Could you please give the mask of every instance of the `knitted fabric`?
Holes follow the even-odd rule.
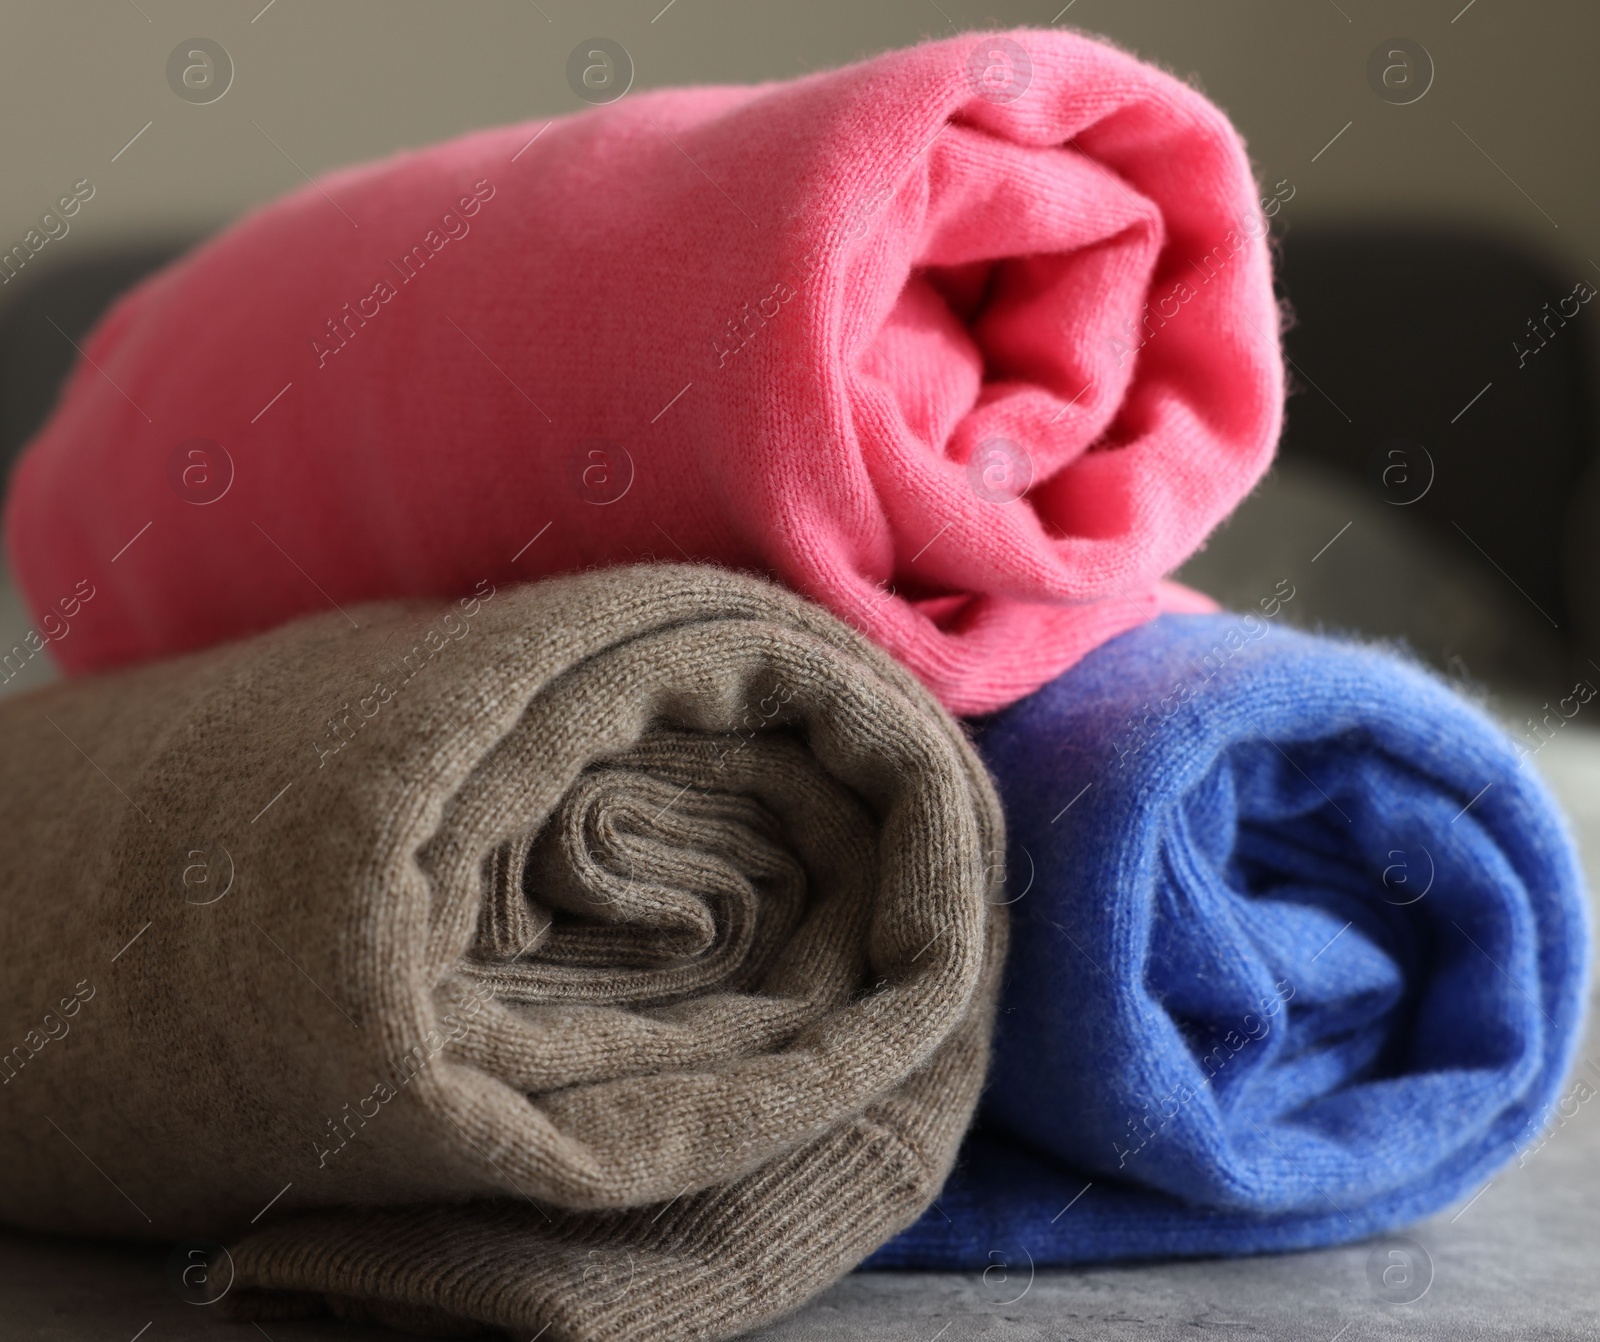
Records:
[[[477,1323],[559,1338],[724,1337],[795,1306],[917,1217],[947,1175],[982,1082],[1005,923],[989,901],[1004,834],[991,785],[960,729],[906,671],[825,612],[753,578],[685,566],[619,569],[433,604],[351,608],[171,663],[56,685],[0,705],[0,813],[17,841],[0,852],[9,971],[0,982],[0,1020],[43,1023],[0,1062],[0,1217],[43,1230],[225,1241],[232,1269],[214,1265],[225,1308],[274,1315],[322,1308],[437,1330]]]
[[[1548,1123],[1575,1046],[1590,956],[1586,904],[1572,845],[1549,793],[1503,732],[1429,673],[1383,652],[1285,631],[1256,616],[1166,617],[1114,640],[1061,679],[991,722],[980,742],[1006,803],[1015,935],[982,1124],[938,1208],[872,1260],[877,1266],[968,1267],[1078,1263],[1117,1258],[1293,1250],[1355,1239],[1432,1213],[1472,1193]]]
[[[240,636],[336,601],[463,595],[482,576],[500,584],[597,565],[692,557],[768,575],[823,604],[891,651],[958,714],[993,710],[1037,688],[1108,637],[1167,608],[1210,609],[1204,598],[1161,582],[1250,489],[1270,460],[1284,390],[1265,225],[1245,153],[1226,117],[1190,87],[1108,46],[1062,30],[953,37],[786,83],[637,93],[582,115],[500,128],[329,176],[254,214],[132,293],[102,321],[54,416],[17,467],[5,520],[12,568],[37,614],[88,579],[107,595],[53,652],[70,672],[100,669]]]

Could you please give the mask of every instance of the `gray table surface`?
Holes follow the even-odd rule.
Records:
[[[1201,1337],[1356,1342],[1366,1339],[1600,1338],[1600,1102],[1586,1103],[1534,1154],[1502,1171],[1470,1201],[1400,1233],[1402,1237],[1325,1251],[1273,1257],[1034,1271],[1023,1260],[971,1274],[856,1274],[838,1283],[801,1311],[755,1335],[769,1340],[861,1339],[865,1342],[961,1342],[965,1339],[1191,1339]],[[145,1247],[53,1240],[0,1231],[0,1342],[164,1342],[339,1339],[360,1342],[399,1335],[326,1320],[236,1325],[183,1301],[165,1283],[165,1252]],[[1600,882],[1600,733],[1574,723],[1533,760],[1555,787],[1579,834],[1592,891]],[[1428,1277],[1427,1291],[1409,1304],[1390,1303],[1373,1288],[1369,1263],[1382,1270],[1392,1249],[1408,1255]],[[1581,1057],[1600,1067],[1600,1034],[1592,1026]]]

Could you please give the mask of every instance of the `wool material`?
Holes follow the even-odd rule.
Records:
[[[1166,617],[1108,643],[1061,679],[991,722],[979,742],[1007,806],[1014,927],[992,1074],[977,1134],[934,1213],[874,1258],[874,1265],[961,1268],[1083,1263],[1122,1258],[1253,1253],[1319,1247],[1389,1230],[1468,1198],[1554,1120],[1587,997],[1588,907],[1572,842],[1549,792],[1503,731],[1429,672],[1386,652],[1275,628],[1254,616]]]
[[[712,568],[655,565],[495,589],[452,603],[353,607],[171,662],[56,685],[0,705],[0,813],[15,841],[0,853],[9,972],[0,981],[0,1021],[45,1023],[0,1061],[0,1218],[45,1231],[221,1241],[231,1256],[212,1265],[223,1309],[267,1318],[323,1310],[439,1333],[490,1326],[553,1339],[725,1338],[796,1306],[917,1217],[946,1177],[982,1083],[1004,939],[1002,818],[988,778],[961,729],[913,677],[834,617],[778,587]]]
[[[1250,489],[1270,461],[1284,386],[1266,224],[1241,141],[1222,113],[1186,84],[1098,41],[1064,31],[1022,31],[939,40],[791,82],[636,93],[585,114],[500,128],[330,175],[249,217],[130,294],[101,322],[53,417],[18,465],[5,518],[12,571],[38,612],[88,578],[106,596],[54,653],[71,673],[106,668],[256,632],[333,601],[464,595],[481,576],[503,584],[598,565],[692,558],[764,574],[821,603],[896,655],[955,713],[989,712],[1033,691],[1107,638],[1166,609],[1211,609],[1203,597],[1162,581]]]

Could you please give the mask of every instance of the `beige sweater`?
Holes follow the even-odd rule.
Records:
[[[725,1337],[795,1307],[917,1217],[945,1179],[980,1088],[1003,947],[1002,822],[991,784],[957,724],[892,660],[818,608],[766,584],[711,568],[665,566],[600,572],[433,605],[355,607],[167,664],[52,687],[0,704],[0,923],[10,967],[0,983],[0,1022],[14,1046],[0,1065],[0,1218],[48,1230],[227,1242],[209,1274],[222,1311],[277,1316],[322,1309],[440,1334],[491,1325],[549,1339]]]

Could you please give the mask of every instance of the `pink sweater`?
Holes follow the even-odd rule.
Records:
[[[57,409],[16,470],[6,513],[12,566],[40,618],[87,579],[99,594],[52,649],[72,673],[173,653],[367,598],[452,594],[596,565],[691,557],[769,574],[832,609],[898,656],[956,712],[990,711],[1029,693],[1106,639],[1164,609],[1203,609],[1205,599],[1161,581],[1254,484],[1271,458],[1284,393],[1265,225],[1241,142],[1221,112],[1184,84],[1104,44],[1062,31],[944,39],[789,83],[637,93],[578,115],[488,131],[329,176],[246,218],[124,298],[95,331]]]

